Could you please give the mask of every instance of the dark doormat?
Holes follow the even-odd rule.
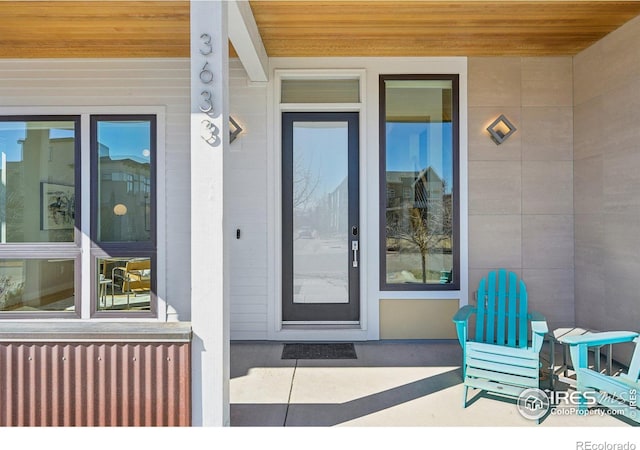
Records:
[[[293,343],[289,344],[284,344],[284,346],[281,359],[357,359],[355,348],[353,343],[325,343],[321,344],[299,343]]]

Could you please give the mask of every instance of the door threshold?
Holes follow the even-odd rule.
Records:
[[[337,341],[365,341],[368,339],[367,330],[364,330],[361,323],[332,323],[328,324],[308,323],[300,323],[294,324],[285,322],[281,326],[281,328],[272,335],[271,339],[282,341],[318,342]]]
[[[360,323],[356,321],[352,322],[282,322],[282,330],[327,330],[350,329],[348,330],[356,329],[360,329]]]

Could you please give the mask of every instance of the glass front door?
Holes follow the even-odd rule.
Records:
[[[358,194],[358,113],[283,113],[283,294],[283,321],[308,321],[339,322],[359,320],[359,273],[360,257]]]

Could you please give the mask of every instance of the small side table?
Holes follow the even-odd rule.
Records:
[[[105,278],[104,275],[100,274],[99,277],[99,287],[100,285],[99,293],[100,305],[106,307],[107,287],[110,283],[112,286],[112,292],[113,290],[113,280],[108,278]],[[113,305],[113,296],[112,298],[112,307]]]
[[[558,373],[558,380],[564,382],[575,389],[576,381],[569,377],[569,369],[571,368],[568,345],[563,342],[566,337],[594,333],[599,332],[596,330],[587,329],[576,327],[572,328],[560,328],[556,329],[552,332],[550,341],[551,345],[551,364],[552,368],[551,381],[552,390],[555,388],[555,377]],[[595,370],[601,373],[601,366],[600,362],[601,352],[601,346],[595,346],[588,349],[594,352],[594,362]],[[612,371],[612,346],[608,343],[606,354],[606,362],[607,366],[606,371],[607,375],[611,375]],[[562,364],[559,368],[555,369],[555,343],[562,345]]]

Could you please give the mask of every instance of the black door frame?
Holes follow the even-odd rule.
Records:
[[[282,112],[282,321],[316,321],[333,322],[360,321],[360,293],[359,278],[360,262],[353,268],[352,241],[357,241],[360,248],[359,203],[359,112]],[[293,122],[348,122],[348,204],[349,227],[348,232],[349,240],[348,245],[349,251],[345,257],[349,258],[349,302],[340,304],[320,303],[306,304],[293,302],[293,187]],[[360,253],[358,249],[358,260]]]

